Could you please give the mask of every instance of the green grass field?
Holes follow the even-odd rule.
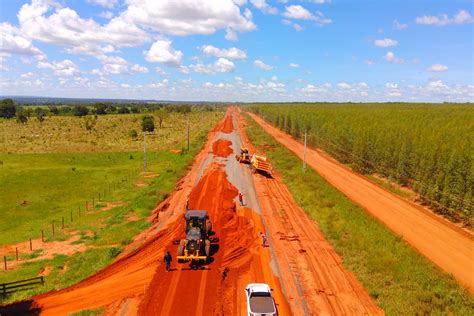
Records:
[[[190,140],[190,151],[175,151],[186,147],[185,131],[164,141],[159,135],[149,137],[147,158],[149,171],[160,174],[156,177],[148,177],[140,172],[143,166],[143,152],[132,150],[125,146],[121,152],[88,152],[91,148],[85,147],[81,152],[67,153],[0,153],[0,180],[0,213],[0,247],[26,241],[30,238],[39,239],[43,228],[46,240],[66,240],[75,235],[81,237],[74,244],[83,244],[87,250],[69,255],[57,255],[53,258],[24,263],[8,271],[0,270],[0,283],[9,282],[38,276],[46,266],[52,270],[45,278],[46,282],[45,286],[10,295],[4,302],[13,301],[54,289],[62,288],[74,284],[110,263],[131,240],[137,234],[150,225],[146,220],[153,208],[173,191],[177,181],[185,174],[195,155],[202,147],[205,142],[207,133],[222,117],[222,113],[199,113],[201,124],[195,124]],[[20,253],[20,259],[32,259],[42,254],[41,243],[35,243],[33,253]],[[91,205],[93,196],[96,208],[85,213],[85,200]],[[111,202],[122,204],[106,211],[99,210]],[[80,139],[71,139],[71,145],[79,144]],[[56,230],[53,238],[51,224],[55,222]],[[62,217],[65,217],[65,229],[61,228]],[[9,255],[8,260],[15,260],[14,255]],[[97,201],[100,192],[102,201]],[[69,219],[72,210],[73,222]],[[81,206],[81,216],[79,216],[79,206]],[[155,142],[162,142],[156,147]]]
[[[474,308],[474,298],[452,278],[437,268],[376,220],[334,188],[311,168],[303,175],[301,160],[291,152],[278,143],[247,115],[249,126],[245,130],[253,144],[257,146],[267,145],[264,150],[270,161],[282,175],[284,181],[301,207],[318,223],[325,236],[342,258],[346,268],[354,273],[376,302],[388,315],[472,315]]]

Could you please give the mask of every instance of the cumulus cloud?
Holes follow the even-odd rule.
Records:
[[[132,74],[139,73],[147,73],[150,71],[145,67],[138,64],[133,64],[129,62],[123,58],[119,56],[110,56],[102,55],[97,57],[103,64],[102,69],[95,69],[91,71],[91,74],[103,76],[108,75]]]
[[[398,41],[392,39],[386,38],[382,39],[379,39],[374,41],[374,45],[378,47],[389,47],[398,45]]]
[[[118,4],[118,0],[87,0],[87,2],[93,4],[98,5],[111,9],[116,5]]]
[[[36,56],[38,58],[43,58],[45,57],[44,53],[32,44],[32,41],[22,36],[20,30],[5,21],[4,23],[0,23],[0,53],[6,55],[15,54]]]
[[[270,65],[266,64],[262,61],[258,59],[254,61],[254,66],[258,68],[263,70],[268,71],[272,70],[274,67]]]
[[[272,15],[278,14],[278,9],[269,5],[266,1],[267,0],[251,0],[252,5],[263,12],[269,14],[274,14]]]
[[[181,63],[183,55],[182,51],[174,50],[171,46],[172,42],[167,40],[159,40],[152,44],[152,45],[148,51],[145,51],[145,60],[152,62],[158,62],[166,65],[172,67],[178,67]]]
[[[439,64],[435,64],[425,69],[429,72],[443,72],[448,70],[448,67],[445,65]]]
[[[212,64],[203,64],[201,63],[189,65],[189,66],[185,68],[188,68],[198,73],[205,74],[224,73],[233,72],[235,69],[235,64],[231,61],[225,58],[220,58]]]
[[[291,27],[297,31],[302,31],[303,29],[303,27],[299,24],[287,19],[283,19],[282,22],[283,24]]]
[[[101,12],[99,16],[106,19],[111,19],[114,15],[114,13],[110,11],[105,11]]]
[[[398,20],[394,20],[393,23],[393,27],[391,27],[395,30],[402,30],[408,28],[408,25],[400,22]]]
[[[459,10],[454,16],[450,17],[446,14],[442,14],[437,16],[432,16],[426,15],[418,17],[417,16],[415,20],[417,24],[428,25],[443,26],[451,24],[455,24],[460,25],[465,24],[472,23],[474,20],[470,13],[465,10]]]
[[[206,45],[201,47],[201,51],[206,55],[209,56],[221,57],[233,60],[242,60],[247,58],[247,56],[246,52],[242,50],[235,47],[232,47],[228,49],[220,49],[211,45]]]
[[[58,76],[75,76],[80,75],[80,71],[76,64],[70,60],[66,59],[65,60],[58,62],[39,61],[37,65],[38,68],[45,69],[49,69],[53,70],[54,74]]]
[[[318,11],[314,14],[309,11],[305,8],[300,5],[291,5],[285,7],[285,11],[283,14],[283,16],[289,19],[308,20],[314,21],[316,24],[321,25],[332,23],[332,19],[326,18],[322,12]]]
[[[251,13],[241,13],[239,5],[231,0],[208,1],[204,0],[190,0],[186,1],[164,0],[157,1],[153,0],[127,0],[128,7],[119,17],[125,21],[135,24],[157,31],[173,35],[183,36],[195,34],[212,34],[221,29],[225,29],[229,32],[246,32],[254,30],[256,27],[251,18]]]
[[[385,54],[384,59],[389,62],[397,64],[403,64],[406,62],[403,59],[396,57],[394,53],[390,51]]]
[[[291,68],[298,68],[301,66],[299,64],[295,63],[290,63],[289,66]]]

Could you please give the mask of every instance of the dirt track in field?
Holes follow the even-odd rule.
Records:
[[[474,294],[474,238],[473,234],[461,229],[448,221],[434,214],[421,206],[406,200],[390,192],[337,162],[322,151],[308,148],[306,160],[308,165],[316,171],[335,187],[353,201],[360,205],[370,214],[382,222],[390,229],[405,240],[422,254],[445,271],[451,274]],[[268,133],[298,156],[303,159],[303,144],[285,133],[274,127],[256,115],[249,113],[252,118]]]
[[[188,174],[178,185],[176,190],[167,200],[160,204],[150,217],[155,223],[151,229],[138,236],[135,241],[117,261],[91,277],[69,288],[34,297],[30,300],[8,307],[10,311],[31,311],[35,309],[43,315],[64,315],[86,309],[106,307],[105,315],[246,315],[245,287],[248,283],[263,282],[270,285],[280,315],[342,314],[353,315],[370,315],[383,314],[352,274],[344,270],[340,259],[314,223],[295,202],[289,191],[281,182],[279,176],[273,179],[252,173],[248,165],[238,164],[233,155],[242,146],[241,129],[237,127],[238,113],[231,108],[225,118],[209,136],[209,140]],[[172,272],[164,272],[163,254],[168,250],[175,256],[177,248],[173,241],[184,237],[184,209],[186,197],[189,197],[189,208],[207,210],[220,243],[213,246],[211,262],[196,269],[187,264],[172,263]],[[262,230],[269,236],[270,247],[262,247],[259,235]],[[245,206],[236,205],[238,192],[245,193]],[[244,136],[244,145],[251,147]]]

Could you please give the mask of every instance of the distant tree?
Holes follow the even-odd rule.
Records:
[[[162,128],[163,127],[163,123],[166,118],[168,117],[168,113],[163,111],[158,111],[160,112],[157,112],[156,116],[158,120],[159,128]]]
[[[59,110],[57,106],[48,106],[48,108],[49,112],[53,115],[57,115],[59,114]]]
[[[153,132],[155,128],[154,121],[154,117],[150,115],[144,115],[142,118],[142,131],[147,132]]]
[[[129,136],[133,139],[135,139],[139,136],[138,135],[137,131],[133,129],[134,130],[130,130],[129,132]]]
[[[67,106],[62,106],[60,107],[59,108],[59,113],[64,114],[68,114],[72,112],[72,111],[71,107]]]
[[[72,111],[74,116],[79,116],[79,117],[87,115],[89,112],[88,108],[86,106],[82,105],[77,105],[75,106],[74,106]]]
[[[95,113],[99,115],[103,115],[107,114],[107,104],[100,102],[98,102],[93,105]]]
[[[108,104],[106,109],[106,113],[108,114],[115,113],[117,110],[116,106],[115,106],[112,104]]]
[[[141,109],[142,108],[138,105],[135,104],[131,106],[131,112],[134,113],[140,113]]]
[[[130,113],[130,109],[129,111],[128,107],[124,106],[120,106],[122,107],[119,107],[117,113],[120,114],[128,114]]]
[[[38,121],[38,122],[42,123],[43,122],[45,118],[44,118],[46,114],[46,111],[42,108],[36,108],[35,111],[35,115]]]
[[[0,108],[0,117],[5,118],[11,118],[15,117],[16,112],[16,108],[12,99],[4,99],[1,101]]]
[[[26,124],[28,120],[28,117],[26,112],[23,108],[19,108],[16,112],[16,119],[18,123]]]

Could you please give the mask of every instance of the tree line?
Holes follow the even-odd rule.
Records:
[[[309,144],[324,149],[341,162],[349,165],[357,171],[366,174],[378,174],[404,186],[408,186],[418,193],[422,203],[428,204],[438,211],[456,220],[462,220],[468,225],[472,225],[474,206],[474,150],[472,144],[474,137],[474,109],[473,105],[435,104],[313,104],[309,105],[287,104],[259,104],[250,106],[250,110],[259,115],[279,128],[299,139],[307,132]]]

